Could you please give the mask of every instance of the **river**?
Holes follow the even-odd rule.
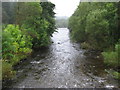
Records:
[[[26,62],[21,63],[17,69],[17,75],[16,79],[12,82],[11,83],[10,87],[19,88],[96,88],[109,88],[118,87],[118,84],[116,80],[112,79],[109,76],[105,71],[105,68],[102,60],[91,54],[87,55],[89,56],[84,55],[85,51],[86,50],[81,49],[79,44],[71,42],[69,35],[69,30],[66,28],[59,28],[53,35],[53,37],[51,37],[52,42],[53,42],[47,49],[43,50],[36,50],[32,55],[32,56],[27,59]]]

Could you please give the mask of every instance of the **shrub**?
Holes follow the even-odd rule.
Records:
[[[109,52],[103,52],[102,54],[104,58],[104,63],[110,66],[112,66],[115,67],[113,66],[117,67],[118,65],[118,53],[113,51]]]
[[[29,35],[25,35],[19,28],[19,26],[11,25],[12,24],[6,26],[6,27],[3,31],[3,39],[2,44],[3,48],[2,49],[3,55],[3,59],[9,60],[10,63],[12,59],[13,62],[13,59],[18,57],[19,56],[23,57],[21,56],[24,55],[28,55],[26,54],[31,53],[32,49],[31,50],[32,46],[32,42],[31,42],[32,40],[30,36]],[[23,59],[21,58],[18,60],[16,61],[19,61],[21,59]]]
[[[12,45],[14,41],[13,37],[12,36],[9,32],[4,32],[3,30],[2,37],[2,55],[3,53],[2,57],[5,59],[10,59],[14,57],[13,52],[15,52],[15,48],[14,45]]]
[[[112,73],[113,77],[116,79],[120,79],[120,73],[115,71],[113,72]]]
[[[104,58],[104,62],[109,65],[115,67],[116,67],[120,66],[120,44],[119,43],[115,45],[115,51],[103,52],[102,54]]]
[[[7,62],[4,60],[2,60],[2,79],[10,79],[14,77],[16,72],[14,70],[13,72],[12,65]]]

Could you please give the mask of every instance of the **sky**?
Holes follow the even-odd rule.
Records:
[[[48,0],[51,2],[55,4],[56,6],[54,12],[55,10],[56,15],[54,16],[67,16],[68,17],[72,15],[79,4],[80,0]]]

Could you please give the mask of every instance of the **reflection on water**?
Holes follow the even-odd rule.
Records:
[[[74,43],[70,41],[69,34],[69,30],[66,28],[60,28],[57,30],[59,31],[54,33],[52,38],[50,39],[54,42],[50,45],[50,47],[44,50],[39,50],[35,51],[31,58],[30,57],[26,65],[22,64],[18,69],[18,73],[17,82],[13,83],[12,86],[13,87],[17,87],[17,88],[21,87],[28,88],[32,87],[33,88],[55,88],[53,87],[60,88],[85,88],[104,87],[109,88],[109,86],[113,87],[117,87],[117,85],[113,83],[108,83],[107,76],[107,75],[104,70],[104,66],[102,61],[101,59],[93,58],[94,57],[93,55],[89,56],[85,56],[84,53],[85,51],[81,49],[80,48],[79,44]],[[20,77],[24,75],[25,74],[25,77],[23,78]],[[25,73],[24,74],[20,74],[23,73]]]

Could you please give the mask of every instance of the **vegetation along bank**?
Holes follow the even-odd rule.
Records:
[[[119,28],[120,24],[120,2],[80,2],[80,3],[78,7],[74,13],[70,18],[69,21],[69,26],[68,26],[71,32],[71,38],[75,41],[81,43],[81,47],[85,49],[101,51],[102,57],[103,55],[105,65],[113,69],[112,74],[114,78],[119,79],[120,79],[120,29],[119,31],[120,27]]]
[[[17,71],[13,70],[13,66],[17,65],[20,61],[20,60],[24,59],[29,55],[30,55],[34,48],[36,48],[47,47],[51,42],[50,43],[50,38],[55,30],[56,27],[55,26],[54,11],[55,5],[50,2],[3,2],[2,5],[3,15],[3,19],[2,38],[2,60],[2,75],[3,80],[9,80],[13,78],[16,74],[16,72]]]

